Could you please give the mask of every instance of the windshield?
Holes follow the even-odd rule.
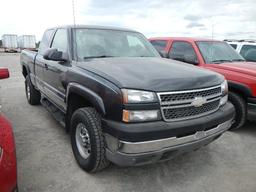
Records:
[[[244,61],[244,58],[237,53],[232,47],[225,42],[217,41],[198,41],[196,43],[206,63],[218,63],[227,62],[240,61]]]
[[[158,53],[142,34],[134,32],[121,31],[117,30],[92,29],[74,29],[74,40],[75,38],[74,45],[74,54],[78,61],[84,60],[90,58],[117,57],[160,57]]]

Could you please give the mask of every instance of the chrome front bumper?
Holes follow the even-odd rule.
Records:
[[[179,154],[197,149],[202,146],[206,145],[219,137],[223,133],[230,128],[232,123],[232,118],[214,128],[204,131],[199,131],[193,134],[178,138],[174,137],[163,139],[150,141],[138,142],[133,142],[119,141],[113,137],[105,133],[105,137],[107,145],[107,158],[114,163],[121,166],[127,166],[140,165],[144,164],[153,163],[159,161],[167,160]]]

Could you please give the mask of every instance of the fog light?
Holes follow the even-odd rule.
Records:
[[[136,122],[149,121],[158,120],[160,116],[159,114],[160,114],[159,110],[141,110],[137,111],[127,110],[123,110],[123,121],[126,122]]]

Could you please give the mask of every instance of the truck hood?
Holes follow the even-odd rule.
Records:
[[[215,65],[216,68],[224,69],[225,70],[232,71],[245,74],[248,75],[256,77],[256,62],[233,62],[231,63],[223,63]]]
[[[190,65],[180,62],[168,59],[150,57],[138,58],[123,58],[114,58],[92,59],[82,62],[77,63],[77,67],[87,70],[96,74],[110,81],[120,88],[127,88],[145,90],[160,92],[163,91],[172,91],[181,90],[196,89],[214,86],[219,84],[223,82],[224,78],[219,74]]]

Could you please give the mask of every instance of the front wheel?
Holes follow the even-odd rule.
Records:
[[[101,127],[101,119],[99,115],[94,108],[84,107],[86,108],[81,108],[75,111],[71,119],[71,143],[74,155],[78,163],[81,168],[88,172],[96,172],[108,166],[110,162],[106,159],[105,150],[106,152],[105,142]]]
[[[233,92],[229,92],[229,101],[234,105],[235,109],[235,117],[234,122],[231,127],[230,129],[233,130],[241,128],[245,123],[247,119],[247,108],[246,103],[244,99],[241,95],[238,94]]]

